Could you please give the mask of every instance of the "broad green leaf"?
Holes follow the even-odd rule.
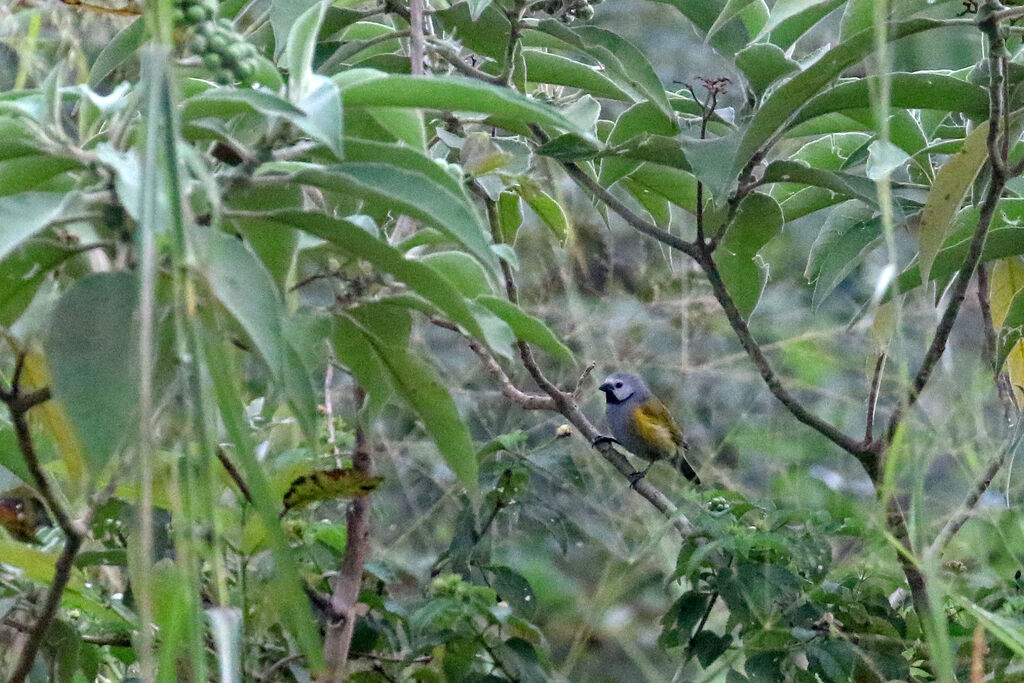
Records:
[[[320,26],[323,20],[327,3],[320,0],[303,11],[290,27],[283,57],[288,69],[289,76],[288,85],[288,93],[290,101],[298,106],[317,86],[313,81],[312,61]]]
[[[343,155],[343,118],[340,91],[336,83],[328,78],[315,74],[310,74],[306,94],[296,104],[304,115],[290,118],[297,126],[316,140],[322,143],[340,160]]]
[[[951,222],[966,194],[987,159],[987,148],[988,122],[979,125],[968,137],[961,151],[949,159],[936,174],[922,213],[919,237],[919,267],[923,278],[928,279],[932,265],[938,252],[949,234]]]
[[[669,201],[659,193],[653,191],[630,178],[624,178],[621,182],[624,187],[650,215],[653,222],[660,227],[667,228],[671,220],[671,209]]]
[[[531,208],[549,228],[562,245],[564,244],[571,229],[568,216],[560,203],[531,183],[523,183],[517,187],[518,192]]]
[[[531,83],[545,83],[577,88],[594,96],[620,100],[630,100],[629,95],[595,67],[587,65],[560,54],[526,48],[522,52],[526,65],[528,78]]]
[[[137,419],[138,355],[137,311],[138,303],[138,279],[132,272],[90,274],[80,279],[62,297],[55,308],[44,346],[52,378],[51,392],[67,413],[93,471],[100,471],[134,431]]]
[[[863,30],[871,28],[873,24],[873,18],[874,0],[848,0],[844,9],[840,24],[840,35],[843,40]]]
[[[458,2],[437,11],[435,15],[445,28],[454,32],[455,37],[464,45],[478,54],[495,60],[499,68],[504,67],[509,36],[511,32],[511,24],[505,13],[492,5],[484,8],[475,18],[471,16],[471,8],[468,2]]]
[[[709,30],[723,10],[726,3],[725,0],[655,0],[674,7],[694,25],[701,33],[705,33]],[[713,47],[727,55],[735,52],[746,45],[750,37],[749,32],[738,22],[728,22],[720,29],[716,31],[709,41]]]
[[[731,165],[740,139],[738,135],[735,134],[707,140],[691,139],[684,141],[683,146],[687,160],[694,174],[704,185],[706,191],[710,193],[716,205],[723,206],[736,187],[737,176]]]
[[[767,271],[756,260],[757,252],[780,231],[783,223],[782,211],[777,202],[766,195],[755,193],[748,196],[741,204],[735,218],[725,234],[715,253],[715,261],[718,266],[723,281],[742,316],[748,317],[756,307],[767,280]]]
[[[531,316],[507,300],[491,296],[478,296],[475,301],[484,306],[508,324],[520,340],[533,344],[566,361],[573,362],[574,358],[572,351],[566,346],[544,322]]]
[[[478,484],[477,463],[471,438],[467,427],[460,417],[453,400],[432,368],[405,349],[389,346],[369,333],[365,328],[359,327],[366,340],[389,371],[393,385],[397,391],[420,417],[448,465],[462,484],[468,489],[475,490]]]
[[[503,191],[499,197],[497,205],[498,215],[503,243],[514,244],[519,229],[523,221],[520,198],[516,193],[509,191]]]
[[[881,221],[859,203],[853,203],[835,208],[830,214],[812,247],[808,260],[805,276],[815,284],[811,306],[816,309],[861,262],[864,256],[882,235]]]
[[[671,137],[678,132],[674,124],[665,118],[655,105],[649,101],[631,106],[619,116],[606,141],[606,145],[611,146],[619,145],[633,138],[645,135],[661,135]],[[639,166],[640,162],[612,156],[602,160],[598,181],[605,187],[610,186]]]
[[[241,241],[218,230],[206,230],[193,232],[199,257],[211,291],[245,330],[253,342],[275,379],[280,383],[296,417],[304,432],[311,438],[315,435],[316,399],[310,377],[297,352],[286,337],[284,329],[287,319],[283,302],[270,274],[252,251]]]
[[[696,212],[696,193],[697,181],[691,173],[677,169],[650,163],[644,163],[629,175],[630,179],[647,189],[657,193],[674,204],[693,214]]]
[[[780,0],[772,7],[768,20],[755,40],[758,40],[771,33],[771,42],[783,48],[787,48],[809,29],[835,9],[843,4],[844,0]]]
[[[31,191],[43,187],[45,183],[70,170],[80,168],[80,164],[73,159],[44,155],[28,155],[0,161],[0,197]]]
[[[743,72],[755,93],[761,94],[773,83],[784,76],[799,70],[799,64],[786,56],[785,52],[779,47],[770,43],[756,43],[745,48],[736,55],[736,66]]]
[[[725,6],[718,15],[713,23],[708,29],[705,35],[705,41],[710,42],[717,32],[740,14],[753,0],[727,0]]]
[[[1019,657],[1024,656],[1024,625],[1018,620],[1002,614],[989,611],[960,596],[952,596],[957,602],[968,609],[989,632]]]
[[[297,20],[314,5],[318,4],[319,0],[270,0],[269,17],[274,37],[274,56],[276,60],[285,49],[292,29]]]
[[[134,57],[146,38],[146,29],[144,19],[140,17],[120,31],[103,48],[92,64],[89,75],[89,85],[94,88],[101,84],[112,72],[128,59]]]
[[[378,269],[388,273],[407,285],[441,310],[475,337],[483,340],[483,334],[460,292],[446,279],[428,266],[418,261],[407,259],[401,251],[374,237],[358,226],[348,221],[335,219],[320,214],[297,211],[285,211],[266,215],[264,219],[267,223],[296,228],[330,242],[353,257],[365,260]]]
[[[675,119],[663,86],[644,54],[633,45],[613,32],[593,26],[584,26],[569,28],[554,20],[547,19],[539,22],[535,30],[546,34],[565,44],[563,49],[572,49],[590,56],[604,66],[607,77],[636,101],[650,100],[671,123]]]
[[[376,476],[368,476],[351,468],[335,468],[327,470],[313,470],[293,480],[283,497],[284,510],[289,511],[303,507],[313,502],[343,498],[349,499],[366,496],[375,489],[384,481],[384,477]]]
[[[855,198],[871,206],[876,203],[875,185],[871,181],[859,176],[814,168],[806,165],[800,161],[777,160],[771,163],[765,170],[764,183],[791,183],[798,185],[821,187],[849,198]],[[780,201],[794,194],[777,191],[773,186],[771,195]]]
[[[296,181],[380,203],[397,211],[418,219],[443,231],[468,248],[480,261],[493,270],[496,266],[496,258],[491,248],[490,234],[473,205],[466,201],[464,195],[456,194],[433,178],[415,169],[403,168],[381,161],[377,162],[345,162],[328,166],[312,165],[300,166],[294,177]]]
[[[0,261],[4,260],[22,242],[43,229],[62,212],[67,198],[65,194],[39,192],[28,192],[0,197],[0,216],[3,216],[3,227],[0,231]]]
[[[188,121],[199,118],[214,117],[226,119],[232,118],[242,113],[256,113],[268,116],[280,116],[290,118],[296,118],[302,116],[302,110],[280,96],[264,90],[221,88],[209,88],[186,99],[182,104],[182,121]]]
[[[894,172],[905,164],[911,158],[904,150],[890,142],[881,140],[875,140],[869,145],[865,173],[866,177],[873,181],[879,181],[889,177]]]
[[[341,87],[344,107],[405,107],[448,111],[455,110],[490,114],[520,123],[546,125],[562,130],[573,132],[585,138],[592,139],[591,133],[578,127],[551,107],[509,89],[458,76],[447,76],[443,78],[392,74],[366,69],[355,69],[335,77]]]
[[[482,268],[479,262],[464,252],[448,251],[428,254],[420,258],[421,262],[426,264],[442,275],[467,299],[472,299],[481,295],[489,295],[493,293],[486,271]]]
[[[427,147],[427,137],[422,114],[419,110],[392,108],[376,108],[368,107],[364,110],[379,124],[399,141],[404,143],[418,152],[425,152]],[[350,156],[346,154],[346,158],[351,160]]]
[[[745,166],[749,160],[778,130],[797,118],[802,106],[806,102],[846,69],[863,59],[874,50],[874,35],[872,30],[864,30],[830,50],[812,65],[775,90],[753,117],[748,126],[738,147],[733,166],[733,174]],[[889,39],[894,40],[944,26],[941,22],[929,19],[914,19],[890,24]]]
[[[891,106],[895,108],[916,109],[930,109],[961,112],[975,119],[987,119],[988,101],[986,88],[941,72],[926,71],[911,73],[890,73],[891,87]],[[872,92],[880,86],[878,76],[868,76],[844,81],[815,96],[805,103],[790,125],[794,126],[822,115],[833,112],[870,109],[872,102]]]
[[[335,317],[331,341],[337,360],[344,365],[355,381],[367,394],[366,410],[372,415],[378,414],[393,394],[393,387],[385,367],[378,356],[365,342],[360,331],[353,321],[346,317]]]

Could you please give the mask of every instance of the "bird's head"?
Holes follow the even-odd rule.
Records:
[[[600,386],[599,390],[605,393],[606,403],[611,404],[616,404],[624,402],[634,396],[641,399],[645,398],[651,393],[642,378],[633,374],[621,372],[617,372],[608,376]]]

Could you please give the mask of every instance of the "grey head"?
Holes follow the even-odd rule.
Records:
[[[632,399],[636,401],[643,401],[652,396],[652,392],[642,378],[634,374],[622,372],[617,372],[608,376],[600,386],[599,390],[605,393],[606,402],[609,406],[623,403]]]

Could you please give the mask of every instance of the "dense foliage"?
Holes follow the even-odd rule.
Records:
[[[1011,463],[1022,433],[1017,411],[1024,384],[1024,154],[1020,148],[1024,10],[995,2],[884,0],[460,0],[157,0],[141,5],[19,3],[0,17],[0,401],[0,671],[11,680],[708,681],[1024,681],[1023,533]],[[703,484],[694,487],[663,463],[631,486],[633,464],[606,438],[596,378],[616,369],[642,373],[684,426]]]

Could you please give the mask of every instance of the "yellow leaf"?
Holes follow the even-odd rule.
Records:
[[[0,539],[0,557],[3,563],[22,570],[29,579],[39,583],[48,583],[52,581],[54,576],[54,569],[58,554],[44,551],[24,543],[12,540]]]
[[[80,492],[85,490],[87,471],[81,446],[70,420],[63,406],[55,400],[49,400],[33,408],[29,413],[30,419],[44,429],[52,439],[72,483]],[[44,356],[37,350],[32,350],[25,355],[23,375],[23,390],[31,391],[51,385],[51,377]]]
[[[1016,294],[1024,288],[1024,261],[1019,257],[1009,257],[996,262],[991,271],[989,293],[991,314],[994,328],[998,331],[1001,329]],[[1019,398],[1024,398],[1024,393],[1020,388],[1024,383],[1024,344],[1018,342],[1010,351],[1003,365]]]
[[[384,477],[369,477],[350,468],[341,469],[316,470],[295,479],[282,498],[286,511],[306,505],[314,501],[327,500],[337,498],[353,498],[365,496],[376,488],[383,481]]]
[[[964,197],[987,158],[986,140],[988,132],[988,122],[980,124],[966,139],[960,151],[949,159],[936,174],[922,213],[919,240],[919,267],[923,283],[927,282],[929,273],[938,252],[949,234],[951,222]]]

